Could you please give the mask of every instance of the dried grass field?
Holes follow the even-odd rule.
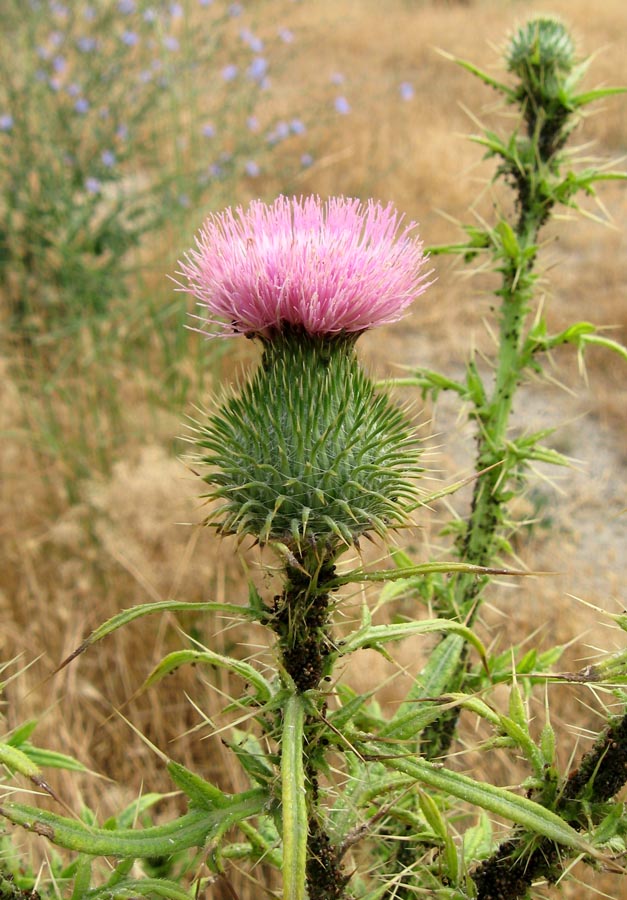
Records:
[[[160,402],[165,384],[157,333],[144,340],[141,354],[121,354],[112,341],[103,353],[78,334],[84,365],[56,381],[52,392],[26,392],[14,374],[16,346],[8,340],[0,354],[0,661],[18,660],[12,670],[25,669],[7,685],[3,699],[8,729],[30,718],[39,719],[35,742],[77,756],[95,775],[54,774],[54,789],[73,810],[86,803],[103,819],[140,792],[172,789],[160,759],[138,733],[165,752],[231,791],[242,784],[208,723],[219,711],[230,684],[217,673],[184,670],[144,694],[137,690],[162,655],[192,637],[249,656],[263,653],[259,635],[193,616],[147,618],[116,633],[54,676],[52,671],[96,625],[130,605],[169,598],[236,602],[246,594],[242,563],[265,591],[272,586],[257,549],[219,539],[201,525],[200,484],[182,460],[186,417],[209,404],[220,382],[231,383],[255,358],[249,343],[228,342],[217,350],[199,339],[193,343],[194,361],[176,363],[188,386],[183,401]],[[627,84],[627,5],[621,0],[592,6],[588,0],[427,2],[416,0],[254,0],[252,12],[259,21],[279,21],[293,32],[297,49],[274,101],[277,112],[320,105],[333,73],[341,73],[350,114],[322,117],[315,135],[314,161],[285,184],[279,154],[257,179],[242,180],[234,202],[284,191],[389,199],[418,222],[426,245],[458,240],[458,223],[484,217],[509,199],[490,188],[493,165],[467,137],[478,121],[498,127],[505,114],[486,88],[437,50],[472,61],[497,76],[503,39],[515,25],[534,14],[552,12],[571,25],[582,55],[595,54],[584,85]],[[518,432],[557,425],[551,444],[574,460],[571,470],[535,473],[528,496],[512,513],[522,524],[514,546],[521,566],[554,574],[495,585],[485,617],[486,640],[497,645],[529,635],[529,646],[569,645],[560,665],[571,671],[582,667],[597,648],[619,648],[620,637],[603,614],[624,610],[627,567],[625,365],[599,348],[590,351],[584,377],[571,350],[554,353],[551,379],[524,386],[515,413]],[[589,199],[584,215],[564,212],[545,232],[541,256],[543,304],[553,330],[580,319],[602,324],[615,339],[627,341],[627,195],[623,185],[609,183],[599,187],[602,206]],[[471,275],[445,256],[433,261],[437,281],[403,323],[360,341],[362,358],[382,378],[413,364],[459,374],[471,347],[489,355],[492,338],[485,326],[493,278],[480,270]],[[424,442],[429,487],[463,478],[472,470],[473,437],[452,400],[443,397],[436,410],[399,391],[399,400],[410,401]],[[173,273],[207,210],[192,209],[185,229],[165,229],[139,249],[144,289],[166,305],[175,302],[164,278]],[[627,155],[626,99],[610,98],[580,125],[572,141],[580,156],[616,160]],[[591,693],[571,684],[554,704],[567,758],[577,745],[579,754],[598,722]],[[430,648],[400,650],[395,670],[368,651],[350,677],[359,688],[389,680],[382,699],[393,703],[397,686],[417,668],[417,656]],[[419,560],[447,553],[438,532],[451,507],[441,504],[417,513],[415,530],[399,538]],[[619,896],[616,879],[597,876],[592,886],[571,888],[568,897]],[[516,772],[505,756],[488,770],[498,784],[515,782]],[[485,763],[459,746],[459,765],[479,774]],[[464,490],[447,502],[462,513],[469,498]],[[397,86],[407,81],[415,90],[411,100],[400,99]],[[45,380],[35,357],[31,378]],[[102,398],[115,391],[115,414]],[[545,888],[537,896],[557,896],[559,888]]]

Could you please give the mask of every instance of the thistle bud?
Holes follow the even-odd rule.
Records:
[[[262,541],[279,541],[300,554],[306,545],[328,549],[351,544],[368,531],[383,535],[389,527],[401,525],[416,498],[417,445],[405,416],[374,385],[358,364],[353,340],[346,337],[314,338],[301,331],[285,331],[265,344],[261,364],[249,382],[198,429],[197,444],[204,451],[199,460],[210,469],[203,479],[211,488],[208,497],[220,501],[209,518],[223,533],[250,534]]]

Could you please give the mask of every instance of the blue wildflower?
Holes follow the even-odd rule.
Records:
[[[98,178],[92,177],[88,177],[85,181],[85,188],[88,193],[93,195],[99,193],[101,189],[101,183]]]
[[[412,84],[408,82],[402,82],[399,86],[399,93],[402,99],[406,101],[411,100],[414,96],[415,92]]]
[[[131,47],[136,46],[139,40],[139,36],[134,32],[129,30],[125,30],[121,36],[121,41],[127,46]]]
[[[111,168],[115,165],[116,161],[116,157],[114,152],[110,150],[104,150],[101,155],[101,160],[104,166]]]
[[[0,115],[0,131],[5,132],[11,131],[14,125],[14,117],[10,114],[7,113]]]
[[[285,139],[290,135],[290,127],[287,122],[281,121],[276,124],[274,129],[268,134],[267,139],[269,143],[273,144]]]
[[[87,53],[91,52],[96,49],[97,43],[96,39],[88,36],[84,36],[77,39],[76,44],[77,48],[83,53]]]
[[[74,105],[74,108],[76,112],[82,115],[87,113],[90,107],[89,101],[85,98],[79,98]]]
[[[245,167],[246,174],[250,177],[254,178],[259,176],[260,172],[260,167],[254,160],[250,160],[246,162]]]
[[[222,76],[223,80],[228,82],[234,80],[238,74],[238,70],[237,66],[233,64],[229,64],[222,69]]]
[[[248,77],[255,81],[259,82],[263,80],[267,73],[268,65],[267,60],[263,57],[257,56],[252,61],[247,70]]]
[[[345,96],[338,96],[335,100],[334,104],[336,112],[342,115],[346,115],[351,112],[351,108],[349,103]]]

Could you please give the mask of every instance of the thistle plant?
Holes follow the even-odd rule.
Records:
[[[514,393],[529,372],[540,373],[546,351],[570,343],[582,354],[591,342],[627,357],[626,351],[584,321],[552,335],[534,302],[539,233],[558,204],[575,206],[577,192],[593,193],[596,182],[625,176],[598,169],[576,170],[564,147],[582,108],[617,89],[576,93],[583,70],[566,29],[553,19],[538,19],[523,27],[510,39],[505,60],[513,84],[501,83],[465,61],[459,63],[497,91],[520,114],[509,138],[488,131],[476,139],[497,162],[497,176],[514,189],[514,211],[493,225],[467,227],[465,241],[430,251],[458,253],[469,261],[486,254],[499,276],[498,346],[491,380],[471,358],[462,382],[424,368],[397,382],[434,396],[447,389],[463,400],[476,427],[477,454],[472,507],[458,526],[453,559],[415,563],[397,546],[382,570],[339,560],[367,538],[385,545],[392,530],[410,526],[426,497],[419,492],[420,450],[410,419],[361,368],[355,346],[361,332],[397,321],[429,286],[428,254],[392,206],[347,199],[285,198],[209,217],[179,269],[179,289],[198,299],[200,328],[217,338],[250,337],[262,353],[254,372],[193,425],[194,465],[206,485],[207,523],[221,534],[263,545],[278,561],[279,588],[266,598],[251,579],[247,604],[164,601],[125,610],[92,633],[65,663],[132,620],[166,610],[217,614],[265,628],[270,661],[238,659],[199,644],[167,655],[146,679],[146,688],[186,663],[226,670],[246,687],[225,706],[237,719],[226,745],[249,780],[248,790],[232,795],[169,758],[163,761],[190,805],[178,820],[129,828],[126,815],[102,827],[3,799],[0,814],[78,854],[72,900],[140,897],[196,898],[246,862],[259,891],[273,891],[280,875],[282,900],[373,900],[430,896],[451,900],[512,900],[527,897],[535,880],[560,880],[574,859],[622,873],[627,822],[616,796],[627,779],[626,653],[604,658],[579,673],[552,672],[562,648],[523,652],[518,644],[502,654],[488,653],[475,628],[492,575],[513,573],[500,560],[506,549],[507,506],[536,460],[565,466],[568,461],[542,443],[547,433],[511,438],[509,431]],[[606,692],[619,707],[581,759],[562,772],[548,706],[540,735],[531,726],[528,702],[536,687],[546,691],[550,676]],[[345,660],[367,647],[388,657],[390,644],[430,638],[436,642],[404,699],[390,713],[377,704],[375,693],[359,694],[341,677]],[[492,730],[479,749],[510,748],[529,770],[520,788],[504,788],[461,772],[450,763],[461,714]],[[379,623],[365,598],[357,628],[338,622],[346,587],[383,584],[376,611],[389,608],[399,594],[415,597],[418,612],[410,618],[392,613]],[[6,764],[29,778],[30,746],[14,736],[1,747]],[[94,886],[91,859],[101,854],[119,862]],[[504,839],[490,824],[495,815],[512,827]],[[508,686],[508,707],[503,710],[494,687]],[[617,627],[627,631],[625,615],[613,617]]]

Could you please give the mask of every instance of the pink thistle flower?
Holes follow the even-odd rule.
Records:
[[[270,206],[256,199],[245,210],[240,207],[209,216],[196,238],[196,249],[189,250],[177,273],[186,279],[178,288],[195,296],[203,313],[197,317],[214,334],[226,335],[240,333],[267,337],[287,326],[300,327],[313,336],[358,332],[399,320],[410,303],[428,287],[428,273],[420,274],[426,259],[421,241],[411,235],[416,223],[401,227],[403,218],[390,203],[385,206],[370,200],[366,205],[355,199],[335,197],[323,203],[319,197],[291,198],[280,196]]]

